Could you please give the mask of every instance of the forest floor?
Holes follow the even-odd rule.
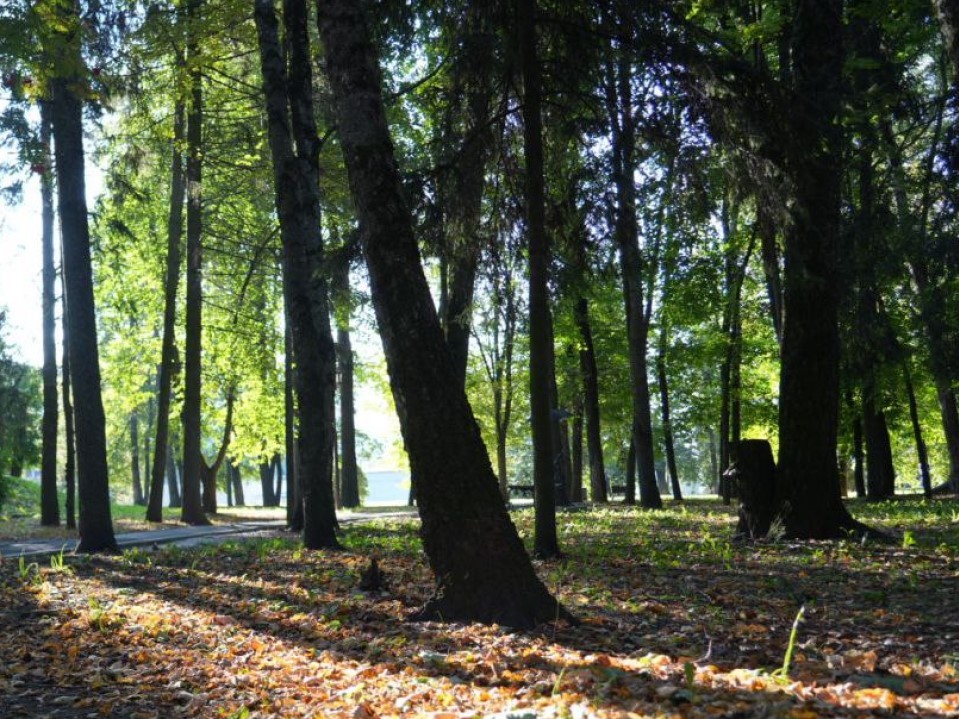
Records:
[[[548,625],[527,633],[474,625],[409,622],[405,617],[428,597],[433,586],[412,521],[380,520],[345,527],[342,552],[306,552],[288,535],[193,548],[135,548],[115,557],[50,557],[49,564],[3,559],[0,572],[0,717],[221,717],[329,717],[334,719],[511,717],[786,717],[959,716],[959,502],[908,500],[872,505],[853,503],[853,513],[898,535],[895,546],[853,542],[732,542],[733,514],[715,502],[692,501],[656,512],[618,506],[562,513],[558,519],[565,560],[536,563],[542,579],[583,622],[578,626]],[[386,574],[389,590],[371,596],[357,590],[359,575],[374,553]],[[531,512],[514,515],[523,536],[531,533]],[[790,636],[801,607],[805,608],[792,642]]]

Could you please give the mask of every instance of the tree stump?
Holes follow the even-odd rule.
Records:
[[[766,536],[776,514],[775,497],[775,464],[770,443],[765,440],[750,439],[731,443],[730,450],[730,465],[726,475],[734,494],[740,498],[739,519],[736,535],[742,538],[758,538]]]

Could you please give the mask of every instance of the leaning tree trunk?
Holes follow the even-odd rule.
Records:
[[[332,481],[335,369],[335,350],[330,326],[328,289],[321,269],[323,252],[319,213],[318,162],[319,144],[314,119],[307,8],[304,0],[284,0],[283,16],[290,57],[285,59],[273,5],[269,0],[256,0],[255,10],[267,107],[269,143],[273,157],[274,181],[283,250],[283,272],[286,306],[290,321],[293,355],[296,361],[294,377],[299,414],[297,445],[298,488],[303,505],[303,540],[307,549],[337,548],[335,505]]]
[[[51,138],[50,106],[46,100],[40,103],[41,121],[41,142],[44,154],[44,170],[41,176],[42,224],[42,294],[43,398],[41,468],[41,526],[58,526],[60,522],[57,482],[58,389],[55,335],[55,287],[56,273],[54,261],[54,193],[51,162],[49,157]]]
[[[780,443],[777,476],[777,498],[787,536],[797,538],[831,538],[844,536],[846,529],[861,530],[841,501],[837,461],[839,386],[839,347],[838,304],[840,285],[837,251],[840,239],[841,128],[838,122],[841,102],[843,11],[842,0],[798,0],[793,26],[793,54],[796,98],[801,102],[793,116],[787,164],[795,190],[792,216],[785,233],[784,316],[781,368],[779,428]]]
[[[158,370],[157,411],[155,443],[151,470],[149,495],[146,519],[151,522],[161,522],[164,475],[168,456],[170,407],[176,350],[175,345],[176,302],[182,257],[181,246],[183,230],[183,207],[185,196],[185,181],[181,148],[185,133],[185,108],[182,101],[177,101],[174,110],[170,203],[167,227],[167,252],[164,288],[164,309],[160,366]]]
[[[318,3],[318,19],[335,105],[335,111],[370,280],[370,286],[405,444],[416,477],[424,548],[438,582],[437,592],[419,615],[449,621],[482,621],[524,627],[568,615],[540,582],[503,505],[480,431],[453,367],[420,260],[411,213],[405,202],[381,95],[381,76],[360,5],[349,0],[327,0]]]
[[[117,549],[111,517],[106,444],[105,418],[102,401],[92,269],[84,170],[82,103],[75,90],[82,82],[75,74],[82,65],[80,19],[72,5],[63,7],[61,20],[68,31],[57,32],[57,63],[65,74],[53,80],[52,128],[55,144],[63,267],[66,288],[65,307],[70,337],[69,345],[71,376],[75,402],[76,441],[79,499],[79,543],[76,551],[92,552]]]
[[[202,525],[210,523],[204,513],[201,494],[202,480],[201,440],[202,436],[201,412],[202,308],[202,140],[203,105],[202,74],[198,63],[199,55],[197,26],[202,0],[189,0],[187,7],[188,37],[187,60],[194,66],[190,73],[191,99],[187,120],[187,158],[186,167],[187,189],[186,227],[187,243],[186,319],[183,424],[183,459],[181,520],[189,524]]]

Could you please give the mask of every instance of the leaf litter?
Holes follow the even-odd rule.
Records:
[[[545,582],[580,619],[582,625],[550,624],[522,634],[496,626],[410,622],[405,618],[428,597],[432,584],[412,522],[384,521],[347,528],[343,552],[307,552],[284,536],[189,549],[132,550],[118,557],[74,558],[46,567],[5,559],[0,566],[0,717],[219,717],[223,718],[284,717],[468,719],[472,718],[739,717],[807,719],[818,717],[959,716],[959,571],[951,526],[926,527],[922,541],[903,548],[840,543],[730,542],[732,517],[716,505],[704,504],[653,512],[618,507],[559,515],[565,560],[536,564]],[[374,552],[388,581],[388,592],[360,592],[359,579]],[[789,660],[783,666],[798,608],[805,607]],[[531,529],[530,513],[519,513],[516,520],[524,535]]]

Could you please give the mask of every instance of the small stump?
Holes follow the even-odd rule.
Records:
[[[740,498],[739,519],[736,533],[737,537],[754,539],[766,536],[776,515],[775,498],[775,464],[770,443],[765,440],[750,439],[732,443],[730,447],[730,465],[726,475],[733,491]]]

